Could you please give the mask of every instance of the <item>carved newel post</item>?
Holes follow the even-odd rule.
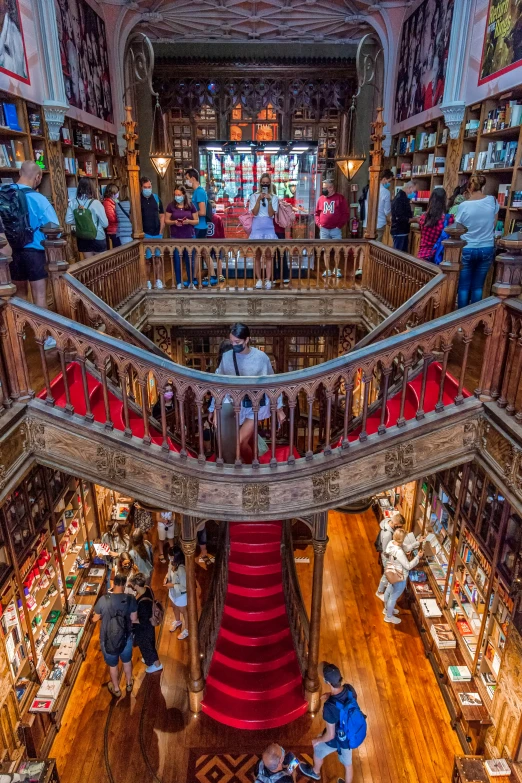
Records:
[[[457,293],[461,267],[462,251],[465,246],[465,242],[461,237],[468,231],[465,227],[459,224],[451,224],[446,227],[445,231],[449,235],[449,239],[443,240],[442,244],[444,248],[444,256],[439,268],[446,276],[446,280],[442,290],[439,311],[439,316],[445,315],[454,311],[456,307]]]
[[[136,143],[139,137],[135,131],[137,123],[133,120],[132,113],[132,107],[126,105],[125,110],[125,120],[122,124],[125,129],[123,136],[127,143],[125,152],[126,156],[128,177],[129,195],[131,214],[131,219],[134,239],[142,239],[144,236],[141,213],[140,188],[139,177],[140,171],[137,161],[137,154]]]
[[[181,544],[185,559],[187,598],[187,603],[189,655],[189,698],[191,711],[195,714],[200,712],[204,689],[204,681],[202,673],[199,643],[199,638],[196,578],[195,573],[195,554],[197,540],[195,538],[188,540],[182,539]]]
[[[518,297],[522,292],[522,231],[517,233],[506,235],[498,240],[498,245],[505,251],[496,256],[495,262],[494,281],[492,288],[492,293],[503,299],[511,297]]]
[[[68,263],[66,257],[66,247],[67,243],[63,233],[62,227],[54,223],[47,223],[42,227],[42,231],[46,237],[43,243],[46,256],[47,268],[50,284],[52,289],[56,312],[65,317],[71,318],[71,311],[70,302],[68,297],[66,284],[63,279],[63,275],[68,271]]]
[[[314,559],[312,593],[307,668],[305,678],[305,693],[309,707],[309,711],[313,713],[318,710],[320,703],[320,686],[318,672],[320,636],[324,563],[324,560],[328,539],[319,540],[314,537],[313,541]]]
[[[370,151],[371,159],[371,164],[369,167],[369,182],[367,223],[364,236],[368,239],[375,239],[376,235],[376,228],[378,209],[380,182],[380,173],[382,168],[383,156],[384,153],[382,143],[385,137],[382,131],[386,124],[383,120],[383,108],[377,108],[377,114],[376,121],[371,123],[372,133],[371,132],[372,150]]]
[[[5,306],[10,298],[16,294],[16,286],[11,280],[9,265],[13,259],[9,251],[9,255],[0,254],[0,337],[4,362],[0,361],[0,380],[2,387],[2,406],[9,407],[12,403],[11,398],[15,399],[20,396],[19,384],[17,376],[13,348],[8,330],[9,317],[6,319]],[[0,251],[8,245],[6,238],[0,238]],[[16,339],[14,349],[18,347]]]

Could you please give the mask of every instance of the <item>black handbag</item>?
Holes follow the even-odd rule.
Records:
[[[242,407],[248,408],[252,408],[252,401],[248,395],[245,395],[242,401]],[[233,361],[236,375],[241,377],[238,366],[235,352],[233,352]],[[265,393],[260,402],[260,407],[268,405],[268,399]]]

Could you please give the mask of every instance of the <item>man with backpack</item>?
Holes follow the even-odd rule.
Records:
[[[46,239],[41,229],[47,223],[59,224],[59,220],[53,207],[47,198],[37,191],[42,179],[42,170],[32,161],[27,160],[22,163],[18,182],[0,186],[0,217],[5,228],[5,234],[12,248],[13,261],[10,266],[11,278],[16,286],[18,295],[27,298],[29,283],[33,301],[40,308],[47,308],[47,276],[45,251],[42,243]],[[45,349],[55,348],[56,344],[54,338],[48,337],[44,344]]]
[[[344,765],[345,771],[344,783],[353,783],[352,751],[360,746],[365,739],[367,730],[366,717],[362,712],[357,702],[357,695],[355,689],[347,683],[343,685],[342,675],[338,667],[333,664],[324,662],[322,674],[325,683],[330,687],[330,692],[321,696],[324,701],[323,716],[326,726],[321,736],[312,740],[314,753],[313,766],[306,762],[299,762],[299,768],[303,774],[315,780],[321,780],[321,770],[324,759],[329,755],[337,751],[340,762]],[[339,778],[337,783],[343,783],[343,779]]]
[[[118,671],[119,659],[122,662],[126,680],[126,690],[129,694],[132,690],[134,682],[132,675],[132,654],[133,646],[132,623],[138,623],[138,605],[135,597],[124,592],[127,582],[127,575],[123,573],[116,573],[113,584],[113,589],[101,597],[94,607],[93,622],[98,622],[101,618],[100,644],[104,660],[109,667],[111,680],[108,685],[109,692],[118,699],[121,695]]]

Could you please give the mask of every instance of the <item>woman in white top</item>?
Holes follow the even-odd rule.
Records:
[[[167,574],[164,581],[164,586],[169,587],[169,598],[173,604],[175,620],[170,629],[172,633],[178,628],[182,627],[184,621],[185,627],[178,636],[181,641],[189,636],[188,627],[186,573],[183,552],[177,547],[172,547],[168,552],[169,562]]]
[[[389,543],[386,550],[387,560],[387,567],[391,563],[399,567],[402,571],[403,579],[395,583],[389,583],[384,595],[384,601],[385,607],[383,611],[385,615],[385,622],[395,624],[400,624],[401,620],[397,617],[398,611],[395,607],[398,599],[402,594],[406,587],[409,571],[417,566],[423,554],[421,547],[417,556],[409,561],[403,546],[406,535],[404,529],[397,529],[393,534],[393,538]]]
[[[248,208],[253,217],[252,228],[249,239],[260,240],[277,240],[274,225],[274,219],[277,213],[279,200],[275,193],[275,189],[272,184],[270,174],[266,173],[261,176],[258,191],[252,194],[249,199]],[[263,275],[262,266],[264,267],[265,281],[265,288],[271,289],[272,265],[272,253],[268,259],[257,252],[255,262],[255,268],[257,279],[256,288],[263,288],[263,283],[262,279]]]
[[[88,177],[81,177],[78,182],[76,197],[69,202],[66,217],[66,224],[76,226],[78,252],[82,252],[85,259],[107,250],[107,245],[105,231],[108,225],[108,219],[103,204],[98,200],[96,188],[93,180]],[[81,231],[76,224],[75,212],[89,212],[96,231],[95,238],[81,237]]]
[[[499,209],[498,203],[494,196],[484,194],[483,189],[487,179],[482,175],[473,175],[470,179],[468,187],[469,198],[458,206],[455,219],[457,223],[465,227],[467,231],[462,238],[466,243],[462,253],[462,259],[458,290],[458,308],[481,300],[486,276],[495,256],[494,233],[496,219]]]

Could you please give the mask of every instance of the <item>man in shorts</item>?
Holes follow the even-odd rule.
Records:
[[[127,581],[127,574],[121,573],[116,573],[113,584],[113,590],[100,597],[94,607],[93,622],[98,622],[101,618],[100,645],[105,662],[109,667],[111,680],[108,684],[108,690],[118,699],[121,695],[119,682],[118,665],[120,659],[122,663],[126,680],[126,690],[129,694],[132,690],[134,682],[132,675],[132,656],[133,644],[132,623],[138,623],[138,608],[136,598],[132,595],[124,593]],[[116,614],[123,615],[127,626],[127,637],[125,646],[119,654],[111,654],[106,651],[105,646],[109,629],[112,625],[111,620]]]
[[[59,224],[59,220],[53,207],[47,198],[37,191],[42,179],[42,170],[35,162],[27,160],[22,163],[18,182],[10,187],[25,190],[30,227],[34,230],[33,239],[20,250],[13,250],[13,260],[10,267],[11,277],[17,288],[17,295],[27,298],[29,283],[34,304],[42,308],[47,308],[47,281],[46,258],[43,243],[45,236],[40,228],[48,223]],[[47,350],[56,347],[56,342],[53,337],[48,336],[43,346]]]
[[[164,563],[166,562],[165,553],[165,542],[168,541],[167,550],[173,546],[172,542],[176,536],[176,524],[173,511],[164,511],[160,513],[157,525],[158,537],[160,544],[160,552],[159,556],[160,562]]]
[[[315,780],[321,780],[321,770],[324,760],[328,755],[337,752],[340,760],[345,769],[345,783],[353,783],[352,751],[347,740],[338,737],[340,711],[335,702],[345,703],[352,695],[356,700],[357,696],[355,689],[349,684],[343,684],[341,672],[338,667],[330,663],[324,663],[322,675],[325,682],[330,687],[330,693],[322,696],[324,701],[323,718],[326,724],[325,730],[319,737],[312,739],[314,753],[313,766],[306,762],[300,762],[299,767],[303,774]],[[338,779],[338,783],[342,783],[342,779]]]

